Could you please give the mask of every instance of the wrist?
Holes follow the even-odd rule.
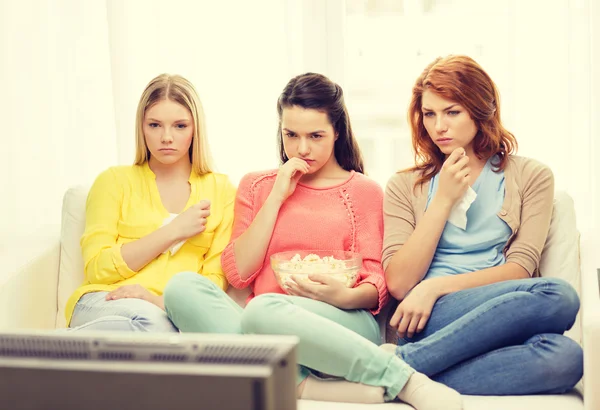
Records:
[[[273,208],[278,211],[279,209],[282,205],[285,200],[276,194],[272,191],[271,192],[265,201],[265,205],[269,207]]]
[[[170,247],[184,239],[173,224],[168,224],[161,228],[164,229],[169,245],[168,247]]]
[[[353,300],[355,299],[355,295],[357,291],[356,288],[349,288],[343,287],[341,291],[339,298],[339,302],[337,307],[347,310],[349,309],[353,309]]]
[[[427,287],[428,291],[434,295],[438,298],[448,293],[444,291],[444,283],[443,278],[434,278],[426,280],[420,283],[422,284],[422,285]]]
[[[163,310],[165,310],[164,301],[164,300],[163,296],[153,295],[151,302]]]
[[[437,209],[438,209],[448,215],[449,215],[454,205],[454,201],[446,197],[436,194],[433,199],[432,199],[430,208]]]

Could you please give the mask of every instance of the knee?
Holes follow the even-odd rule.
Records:
[[[564,341],[561,347],[564,357],[564,362],[562,367],[564,372],[564,386],[566,390],[573,388],[583,376],[583,349],[578,343],[568,337],[564,337]]]
[[[131,319],[132,326],[136,331],[140,331],[156,333],[166,333],[179,332],[176,326],[170,320],[165,312],[161,310],[160,313],[154,314],[147,312],[141,314]]]
[[[138,302],[129,306],[123,311],[123,315],[130,320],[132,329],[135,331],[148,332],[178,332],[178,330],[173,324],[164,310],[156,305],[146,301],[140,300],[132,300],[132,302]]]
[[[544,292],[552,296],[554,300],[553,302],[554,310],[553,315],[555,320],[562,320],[565,324],[567,329],[571,327],[574,322],[580,307],[580,299],[575,289],[565,280],[557,278],[550,278],[542,280],[545,283]]]
[[[181,301],[185,301],[188,297],[200,297],[197,293],[213,292],[220,289],[211,281],[207,278],[195,272],[183,272],[175,275],[169,280],[163,292],[164,304],[167,311],[170,312],[177,309]]]
[[[285,303],[281,295],[277,294],[263,294],[253,298],[247,305],[244,310],[242,315],[241,322],[242,333],[249,334],[271,334],[271,329],[269,324],[275,322],[272,318],[273,313],[277,310],[281,303]]]
[[[107,315],[69,330],[76,331],[105,331],[128,332],[142,332],[163,333],[178,332],[178,330],[168,318],[163,310],[153,305],[142,309],[125,313],[122,315]]]
[[[67,331],[74,332],[101,331],[129,332],[136,331],[136,327],[133,326],[133,320],[129,317],[114,315],[107,315],[85,323],[76,325],[72,321]]]
[[[540,361],[536,366],[541,372],[540,376],[543,380],[552,381],[550,388],[552,392],[559,393],[565,392],[573,388],[583,376],[583,350],[579,344],[566,336],[554,334],[546,334],[540,336],[542,345],[542,351],[546,353],[539,355]]]
[[[165,293],[170,292],[178,292],[207,283],[212,283],[210,280],[198,273],[190,271],[186,271],[174,275],[168,282],[165,288]]]

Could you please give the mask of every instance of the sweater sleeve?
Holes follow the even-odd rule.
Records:
[[[357,218],[356,247],[358,252],[362,255],[363,261],[363,267],[359,274],[359,279],[356,286],[366,283],[372,284],[377,289],[378,295],[378,303],[376,307],[370,310],[373,315],[378,314],[388,301],[389,296],[381,263],[381,257],[383,237],[383,213],[382,209],[383,193],[379,185],[373,182],[373,186],[369,186],[368,191],[360,193],[355,200],[359,203],[356,204]]]
[[[552,216],[554,196],[554,179],[552,171],[548,167],[532,160],[529,164],[533,168],[522,170],[522,175],[530,175],[522,189],[521,219],[518,231],[506,253],[506,262],[514,262],[525,268],[532,277],[537,273],[542,253],[547,237]]]
[[[394,255],[406,242],[415,230],[416,222],[411,200],[412,184],[410,173],[406,172],[404,173],[396,173],[390,179],[386,187],[385,195],[383,205],[384,233],[383,238],[382,263],[384,271],[387,267],[391,259]]]
[[[98,176],[89,192],[86,203],[86,220],[84,233],[81,239],[81,244],[85,275],[89,284],[113,284],[133,276],[137,273],[131,270],[123,259],[121,253],[121,245],[117,244],[118,232],[118,224],[120,217],[123,198],[122,184],[118,180],[114,170],[109,168]]]
[[[234,215],[234,205],[236,194],[236,189],[228,178],[223,178],[223,186],[217,188],[224,192],[223,209],[223,216],[221,222],[215,230],[212,242],[208,251],[206,254],[202,268],[201,274],[207,277],[224,290],[229,286],[221,262],[221,257],[223,252],[231,238]]]
[[[251,274],[247,279],[243,280],[240,276],[237,266],[234,248],[235,242],[238,237],[246,231],[254,219],[256,210],[255,209],[253,186],[255,178],[253,174],[248,174],[242,178],[239,184],[237,192],[234,210],[234,217],[233,228],[230,242],[225,248],[221,256],[221,263],[227,279],[232,286],[239,289],[245,288],[252,284],[252,283],[262,268],[260,268]]]

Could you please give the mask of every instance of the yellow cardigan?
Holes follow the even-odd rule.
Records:
[[[111,291],[123,285],[140,284],[156,295],[161,295],[169,278],[182,271],[193,271],[205,276],[225,290],[228,284],[221,267],[220,255],[229,242],[233,223],[236,189],[225,175],[212,173],[199,176],[192,171],[190,176],[191,194],[185,209],[204,199],[211,200],[211,214],[207,219],[206,231],[187,240],[173,257],[170,252],[161,254],[137,272],[130,269],[122,258],[120,246],[149,234],[159,228],[170,214],[163,206],[152,169],[145,165],[111,167],[98,176],[88,195],[86,206],[86,225],[81,241],[86,281],[73,294],[67,302],[65,314],[69,324],[77,301],[86,293],[97,291]]]

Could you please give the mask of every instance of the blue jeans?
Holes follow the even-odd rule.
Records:
[[[477,395],[517,395],[543,393],[562,393],[572,388],[581,379],[583,372],[583,352],[578,343],[561,334],[573,325],[579,308],[579,298],[574,289],[564,280],[550,278],[535,278],[507,281],[448,294],[440,298],[435,304],[428,322],[423,331],[412,338],[399,339],[396,354],[413,368],[454,389],[462,394]]]
[[[151,332],[178,332],[178,330],[172,323],[165,312],[157,306],[145,300],[131,298],[106,301],[105,298],[108,292],[101,291],[84,294],[77,303],[70,324],[70,331],[118,331]]]

